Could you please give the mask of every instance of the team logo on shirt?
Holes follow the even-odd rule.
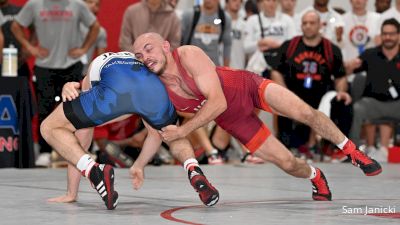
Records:
[[[368,28],[362,25],[357,25],[352,28],[349,34],[349,38],[352,43],[357,47],[362,46],[364,46],[369,42],[370,38],[368,34]]]
[[[39,13],[40,18],[44,21],[65,21],[69,20],[73,17],[73,13],[72,10],[64,8],[59,5],[54,5],[49,9],[42,9]]]
[[[284,36],[284,28],[281,26],[269,26],[267,27],[263,27],[263,30],[264,36]]]
[[[238,40],[240,40],[242,36],[242,31],[237,29],[232,29],[232,38]]]
[[[219,37],[220,30],[219,27],[212,24],[201,24],[196,26],[196,31],[193,37],[201,40],[203,44],[207,45],[211,44],[212,41],[217,41]]]
[[[300,73],[296,73],[296,78],[300,80],[303,80],[309,77],[313,80],[317,80],[318,81],[322,79],[322,75],[318,73],[318,70],[319,66],[327,63],[324,57],[320,54],[316,52],[312,51],[304,51],[298,55],[294,58],[294,62],[297,64],[302,65],[303,71]]]

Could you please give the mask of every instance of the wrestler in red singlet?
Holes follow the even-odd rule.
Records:
[[[260,145],[264,142],[271,133],[270,131],[258,117],[254,110],[256,108],[271,112],[271,110],[268,105],[264,100],[264,90],[272,81],[263,78],[253,73],[243,70],[235,70],[224,67],[217,67],[216,71],[219,77],[221,84],[227,103],[227,109],[215,119],[216,123],[237,139],[249,149],[252,153],[258,149]],[[174,50],[173,56],[177,64],[181,77],[186,84],[198,99],[189,99],[181,97],[166,87],[171,100],[177,111],[192,113],[196,113],[206,101],[205,97],[200,92],[193,79],[182,66],[177,50]]]

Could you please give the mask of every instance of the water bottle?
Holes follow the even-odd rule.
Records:
[[[18,52],[17,48],[14,47],[14,45],[10,44],[8,48],[3,48],[3,55],[2,74],[3,76],[14,77],[18,76],[17,75],[18,63]]]

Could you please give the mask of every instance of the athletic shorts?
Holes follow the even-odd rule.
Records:
[[[268,104],[264,99],[264,92],[267,87],[273,81],[260,77],[259,75],[243,70],[234,70],[227,68],[218,68],[218,73],[222,82],[225,95],[227,102],[227,110],[217,117],[215,121],[220,126],[243,144],[253,153],[261,146],[271,134],[270,130],[268,128],[259,118],[254,109],[260,109],[268,112],[272,112]]]

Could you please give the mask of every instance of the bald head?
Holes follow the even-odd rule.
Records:
[[[310,21],[315,21],[319,23],[320,23],[320,17],[317,11],[313,10],[308,10],[310,11],[305,12],[302,17],[302,24],[305,20]]]
[[[307,39],[311,39],[318,38],[320,34],[319,35],[319,31],[321,27],[321,23],[319,14],[315,10],[311,10],[304,13],[304,15],[302,17],[302,24],[301,26],[303,34],[303,37]]]
[[[150,33],[146,33],[142,34],[136,38],[134,45],[134,47],[137,42],[140,42],[144,40],[151,40],[155,42],[162,43],[164,41],[165,41],[163,37],[160,34],[152,32],[148,32]]]
[[[137,59],[142,62],[153,72],[157,73],[161,73],[165,67],[166,63],[166,55],[170,53],[170,46],[169,42],[165,40],[162,36],[157,33],[146,33],[139,36],[135,41],[133,45],[133,51]]]

